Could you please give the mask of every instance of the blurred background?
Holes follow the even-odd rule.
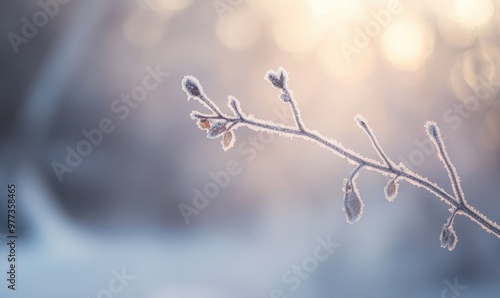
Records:
[[[387,155],[452,192],[448,178],[425,134],[423,122],[434,119],[445,133],[448,151],[458,170],[468,202],[496,222],[500,221],[500,104],[498,100],[500,85],[500,1],[484,0],[405,1],[357,0],[201,0],[68,1],[42,0],[1,2],[1,99],[0,222],[6,223],[7,183],[17,184],[17,291],[7,290],[6,274],[2,272],[0,297],[117,297],[180,298],[272,297],[273,290],[281,290],[286,297],[493,297],[500,295],[500,240],[466,218],[458,217],[455,222],[459,242],[453,253],[439,247],[439,233],[449,214],[447,205],[425,191],[402,182],[397,199],[389,205],[382,191],[388,179],[375,173],[363,170],[356,181],[366,209],[359,223],[347,225],[342,209],[342,179],[348,176],[353,166],[313,143],[259,133],[243,128],[237,130],[235,147],[224,153],[218,140],[208,140],[189,117],[191,110],[207,112],[197,101],[187,101],[180,83],[185,75],[195,75],[203,85],[206,93],[226,111],[227,95],[238,97],[246,114],[290,124],[290,111],[278,98],[278,92],[263,80],[265,71],[283,66],[290,73],[290,84],[306,125],[366,156],[378,158],[365,135],[352,119],[359,112],[369,121]],[[340,245],[294,289],[282,278],[288,271],[312,257],[320,237]],[[103,120],[114,129],[94,144],[81,132],[98,130]],[[0,271],[7,272],[6,224],[1,224]],[[220,187],[215,176],[236,163],[239,171]],[[207,197],[208,204],[200,211],[193,201],[198,192]],[[67,161],[70,150],[80,150],[85,156]],[[185,218],[179,206],[189,206],[197,211]],[[116,274],[123,272],[131,277],[114,285]],[[461,287],[458,294],[449,287],[456,280]]]

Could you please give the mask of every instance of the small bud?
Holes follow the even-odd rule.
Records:
[[[446,248],[450,251],[454,250],[456,246],[457,242],[457,237],[452,225],[448,227],[446,226],[448,225],[444,225],[440,236],[441,247]]]
[[[209,129],[210,129],[211,125],[210,121],[206,119],[200,119],[198,122],[198,124],[199,128],[204,130]]]
[[[285,83],[286,79],[285,75],[285,71],[284,70],[280,68],[279,70],[280,76],[279,78],[282,83],[283,81],[283,85]]]
[[[224,151],[226,151],[230,149],[233,146],[234,142],[234,136],[232,131],[226,131],[223,136],[222,144]]]
[[[279,89],[285,88],[284,87],[284,81],[280,79],[282,77],[278,77],[275,72],[268,72],[267,77],[267,78],[273,85],[275,87]]]
[[[392,202],[395,198],[397,195],[399,187],[399,184],[396,177],[390,180],[384,189],[386,199],[390,202]]]
[[[283,89],[286,87],[287,77],[287,73],[285,69],[281,67],[280,66],[277,72],[270,70],[266,73],[266,77],[265,77],[269,82],[273,84],[273,86],[279,89]]]
[[[191,76],[186,76],[183,81],[182,84],[184,90],[189,96],[196,97],[200,97],[202,93],[199,84],[198,80],[195,77]]]
[[[431,121],[429,121],[425,123],[426,128],[429,135],[430,136],[435,139],[439,137],[438,136],[440,133],[436,123]]]
[[[234,115],[239,118],[242,117],[241,107],[240,106],[240,102],[235,97],[231,96],[229,96],[229,100],[228,104],[229,108],[233,111]]]
[[[354,183],[350,181],[345,181],[344,192],[344,207],[343,209],[346,216],[347,222],[351,224],[359,220],[363,212],[364,204],[358,195],[356,187]]]
[[[362,115],[361,114],[357,114],[354,118],[355,120],[359,125],[366,126],[366,123]]]
[[[213,124],[209,131],[208,132],[207,137],[211,139],[213,139],[219,137],[225,130],[226,132],[226,122],[219,122],[214,124]]]
[[[284,102],[288,102],[290,101],[290,97],[287,93],[283,93],[279,95],[280,99]]]

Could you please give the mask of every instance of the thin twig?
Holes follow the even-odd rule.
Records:
[[[445,223],[445,227],[449,228],[453,223],[456,215],[457,215],[457,214],[459,210],[460,209],[454,209],[452,212],[452,213],[448,219],[446,225]]]
[[[352,181],[354,178],[362,168],[365,165],[363,164],[359,164],[352,172],[350,175],[349,180],[350,181]]]
[[[304,126],[302,119],[300,115],[300,112],[297,107],[295,101],[293,97],[288,89],[283,89],[287,97],[288,95],[289,100],[290,101],[288,101],[291,106],[292,111],[294,116],[295,121],[299,130],[304,131],[305,131]]]
[[[362,116],[358,114],[355,118],[356,122],[358,123],[359,127],[363,129],[368,136],[373,146],[380,157],[382,159],[383,159],[388,167],[393,168],[392,162],[390,160],[382,149],[377,140],[373,132],[366,121]]]
[[[449,156],[448,156],[442,136],[438,127],[435,122],[427,122],[426,126],[429,136],[435,145],[437,149],[439,157],[443,163],[446,170],[447,170],[453,189],[455,197],[458,198],[459,204],[464,204],[465,200],[459,177],[457,173],[456,169],[450,160]]]

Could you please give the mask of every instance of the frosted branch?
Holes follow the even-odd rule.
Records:
[[[400,180],[404,180],[433,194],[451,207],[452,214],[444,226],[440,236],[442,246],[452,251],[455,247],[457,238],[453,226],[454,217],[458,214],[462,214],[478,224],[486,231],[500,238],[500,226],[486,217],[467,203],[460,185],[460,179],[454,167],[449,158],[438,127],[435,123],[431,122],[426,123],[427,132],[438,149],[438,154],[448,172],[453,187],[454,195],[451,195],[441,187],[407,168],[402,164],[395,166],[382,149],[373,132],[361,115],[355,117],[358,124],[367,134],[375,150],[384,163],[370,159],[343,146],[335,140],[326,138],[317,132],[307,129],[304,125],[294,99],[287,85],[288,75],[284,69],[280,67],[277,72],[273,71],[268,71],[265,78],[276,88],[281,91],[280,98],[283,102],[290,104],[295,120],[295,127],[282,125],[248,116],[242,112],[239,101],[233,97],[229,97],[229,106],[234,115],[230,116],[225,115],[204,93],[197,79],[191,76],[186,76],[182,82],[182,88],[187,94],[188,98],[194,98],[204,105],[213,114],[203,114],[196,111],[191,112],[191,117],[198,121],[199,128],[207,131],[207,137],[212,138],[222,137],[222,143],[224,150],[228,150],[234,144],[235,136],[234,129],[239,126],[246,127],[255,131],[263,131],[291,137],[297,137],[314,142],[327,149],[336,155],[347,160],[356,166],[349,178],[344,180],[344,211],[346,215],[347,222],[353,223],[359,220],[363,212],[364,205],[355,184],[355,179],[362,168],[377,172],[391,178],[384,190],[386,198],[391,202],[397,195]]]

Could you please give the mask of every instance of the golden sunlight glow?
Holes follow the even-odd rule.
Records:
[[[332,41],[324,45],[319,49],[318,56],[318,62],[324,73],[325,73],[335,79],[339,79],[345,82],[355,83],[361,80],[371,73],[375,62],[374,56],[370,48],[366,48],[361,51],[360,54],[352,58],[349,62],[342,52],[337,41]]]
[[[254,0],[248,1],[248,5],[249,5],[259,14],[263,17],[266,18],[272,19],[278,16],[286,15],[294,11],[298,11],[301,3],[297,0],[275,0],[271,1],[267,0]]]
[[[431,30],[424,22],[413,19],[406,18],[394,20],[392,24],[382,33],[382,50],[387,60],[395,67],[402,70],[412,71],[418,69],[425,60],[433,51],[433,38]]]
[[[322,37],[323,33],[322,27],[317,23],[315,21],[313,17],[305,14],[293,14],[284,15],[278,18],[278,19],[273,25],[273,35],[276,42],[280,48],[287,51],[296,53],[301,52],[307,52],[315,48]]]
[[[491,18],[494,12],[494,6],[491,0],[454,0],[453,5],[453,11],[456,21],[466,28],[474,28],[482,26],[488,22]]]
[[[352,0],[348,1],[340,0],[306,0],[306,4],[313,13],[319,15],[323,15],[331,13],[335,13],[335,15],[339,15],[343,16],[347,18],[354,16],[360,13],[362,7],[361,6],[358,0]]]
[[[219,40],[227,47],[234,50],[240,50],[249,48],[257,41],[261,33],[261,21],[251,11],[241,8],[239,9],[227,14],[223,19],[219,18],[216,27],[216,33]]]
[[[145,47],[149,47],[155,45],[162,39],[167,27],[167,24],[155,14],[146,10],[140,9],[135,11],[128,17],[123,26],[123,32],[128,41],[136,46]]]
[[[174,12],[177,12],[182,10],[188,7],[192,4],[193,0],[140,0],[142,1],[151,9],[156,12],[162,15],[168,15]]]

